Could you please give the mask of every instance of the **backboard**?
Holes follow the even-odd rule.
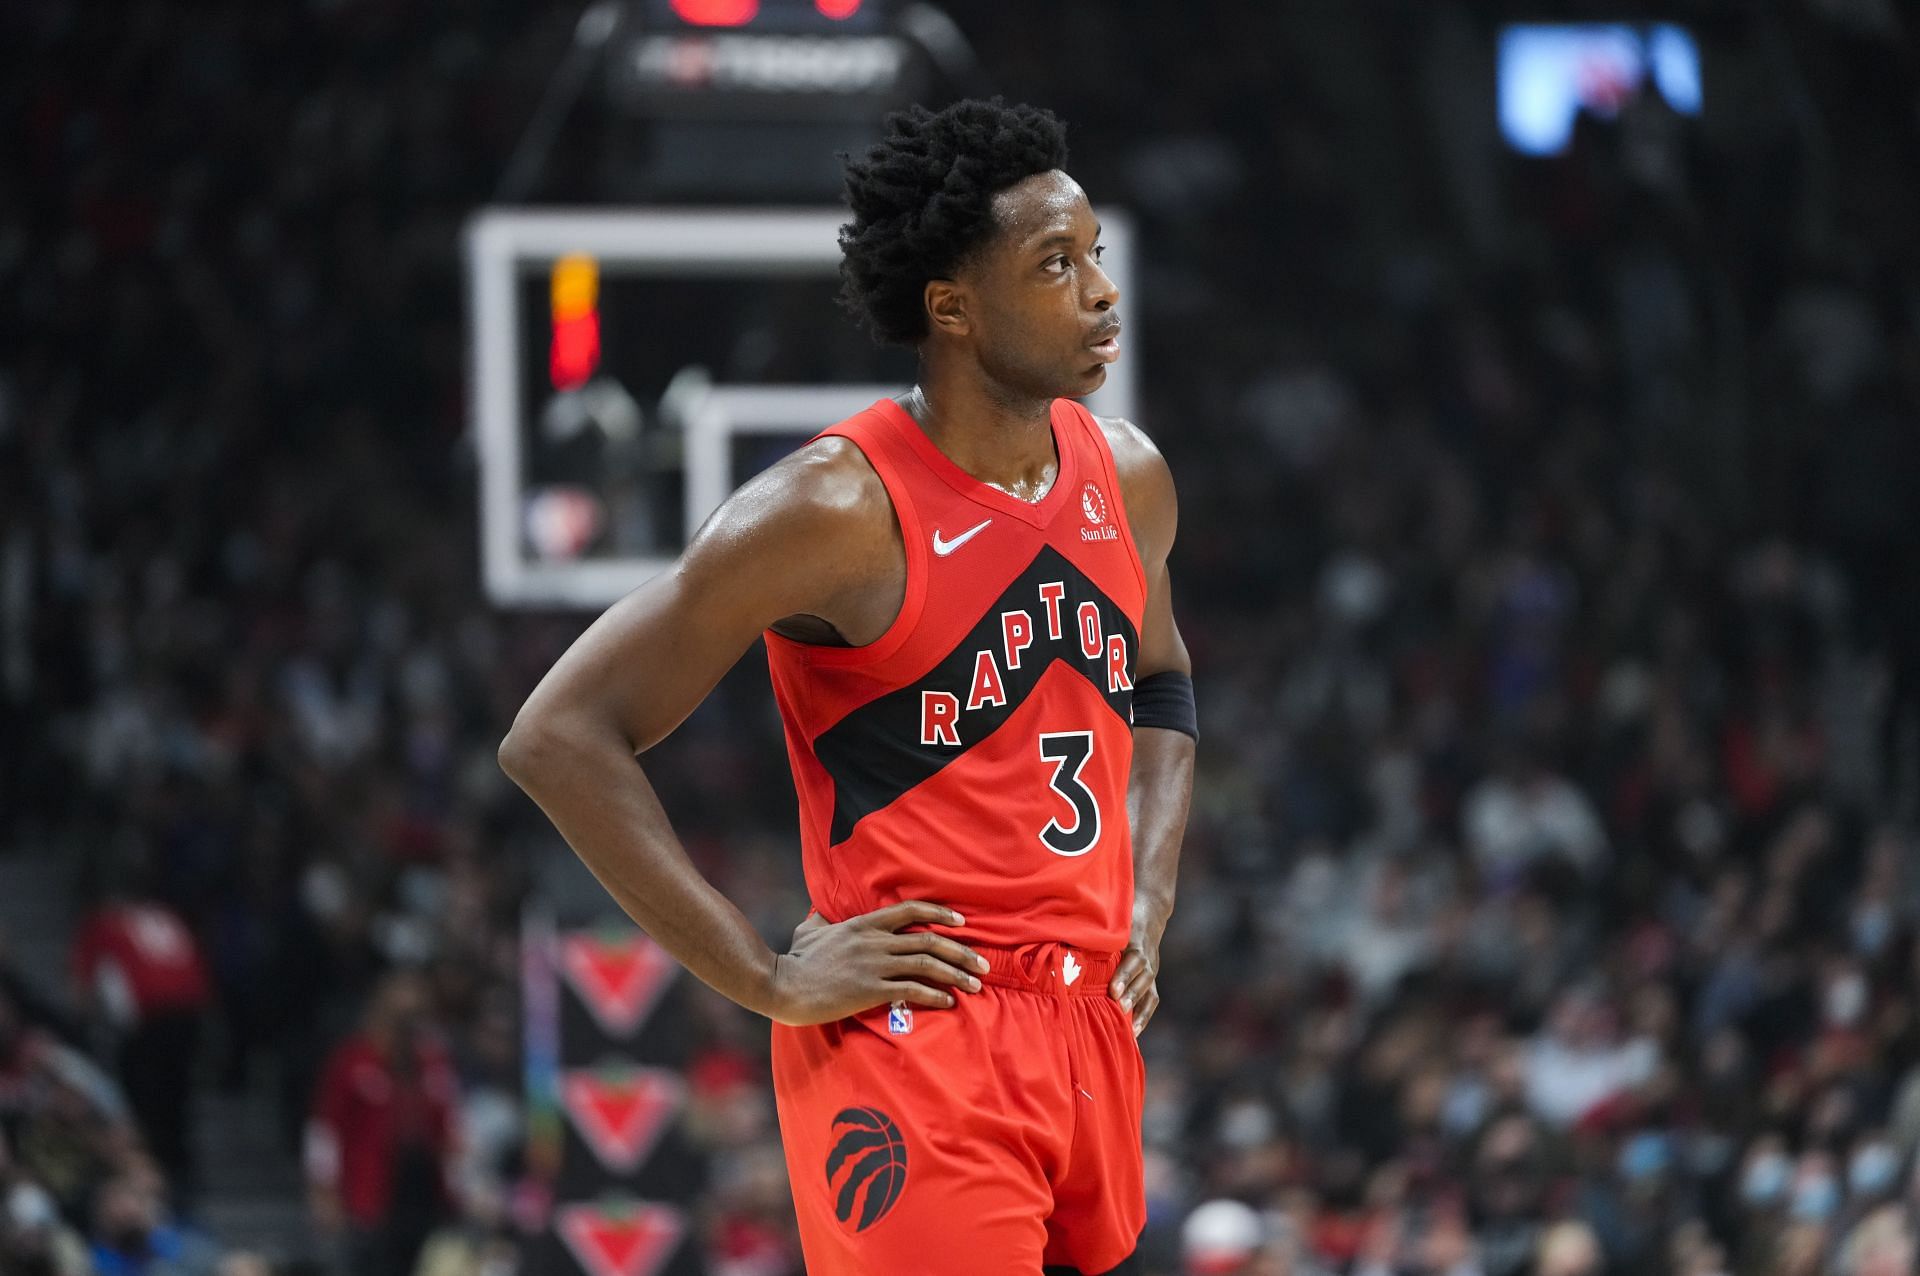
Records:
[[[743,481],[824,427],[908,386],[915,372],[910,352],[876,349],[835,306],[844,209],[627,209],[580,211],[491,208],[475,217],[467,232],[473,437],[479,459],[483,572],[489,596],[500,606],[603,608],[669,564],[704,519]],[[1127,351],[1087,406],[1101,414],[1133,416],[1139,345],[1130,335]],[[1133,282],[1133,236],[1124,213],[1101,208],[1107,267],[1125,294]]]

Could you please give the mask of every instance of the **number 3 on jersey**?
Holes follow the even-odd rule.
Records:
[[[1042,758],[1055,764],[1049,786],[1071,805],[1074,815],[1073,821],[1064,825],[1056,816],[1039,834],[1040,840],[1055,854],[1070,857],[1084,855],[1098,843],[1101,830],[1101,814],[1096,797],[1080,777],[1093,752],[1093,733],[1089,731],[1043,733],[1039,737],[1039,750]]]

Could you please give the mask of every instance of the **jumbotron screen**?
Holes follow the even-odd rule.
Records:
[[[1498,76],[1500,126],[1507,143],[1523,155],[1542,156],[1561,154],[1569,144],[1576,119],[1583,113],[1602,119],[1614,119],[1638,94],[1657,93],[1674,112],[1698,116],[1703,104],[1700,55],[1694,36],[1684,27],[1663,23],[1644,26],[1618,23],[1570,24],[1528,23],[1504,27],[1500,38]]]

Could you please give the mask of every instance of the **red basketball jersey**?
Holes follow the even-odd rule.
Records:
[[[857,649],[810,645],[767,633],[769,662],[798,792],[805,878],[814,907],[832,922],[909,898],[936,901],[965,916],[964,934],[982,944],[1011,946],[1049,939],[1098,952],[1125,947],[1132,905],[1132,862],[1126,799],[1132,752],[1132,678],[1146,593],[1144,573],[1123,509],[1111,453],[1098,422],[1076,402],[1057,399],[1050,413],[1059,473],[1044,499],[1029,504],[970,476],[946,457],[897,403],[885,400],[824,432],[856,443],[886,485],[904,535],[907,579],[901,612],[879,640]]]

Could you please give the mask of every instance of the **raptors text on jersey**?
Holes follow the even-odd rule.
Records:
[[[964,935],[979,943],[1011,946],[1045,940],[1106,952],[1125,947],[1131,913],[1132,869],[1125,797],[1132,755],[1131,698],[1145,594],[1144,573],[1126,521],[1111,453],[1099,424],[1075,401],[1056,400],[1050,413],[1059,470],[1044,499],[1028,504],[967,474],[945,457],[898,403],[885,400],[822,433],[854,442],[884,482],[906,541],[907,585],[899,616],[876,642],[856,649],[810,645],[768,632],[769,660],[799,797],[804,868],[813,906],[833,921],[912,897],[937,901],[967,917]]]

